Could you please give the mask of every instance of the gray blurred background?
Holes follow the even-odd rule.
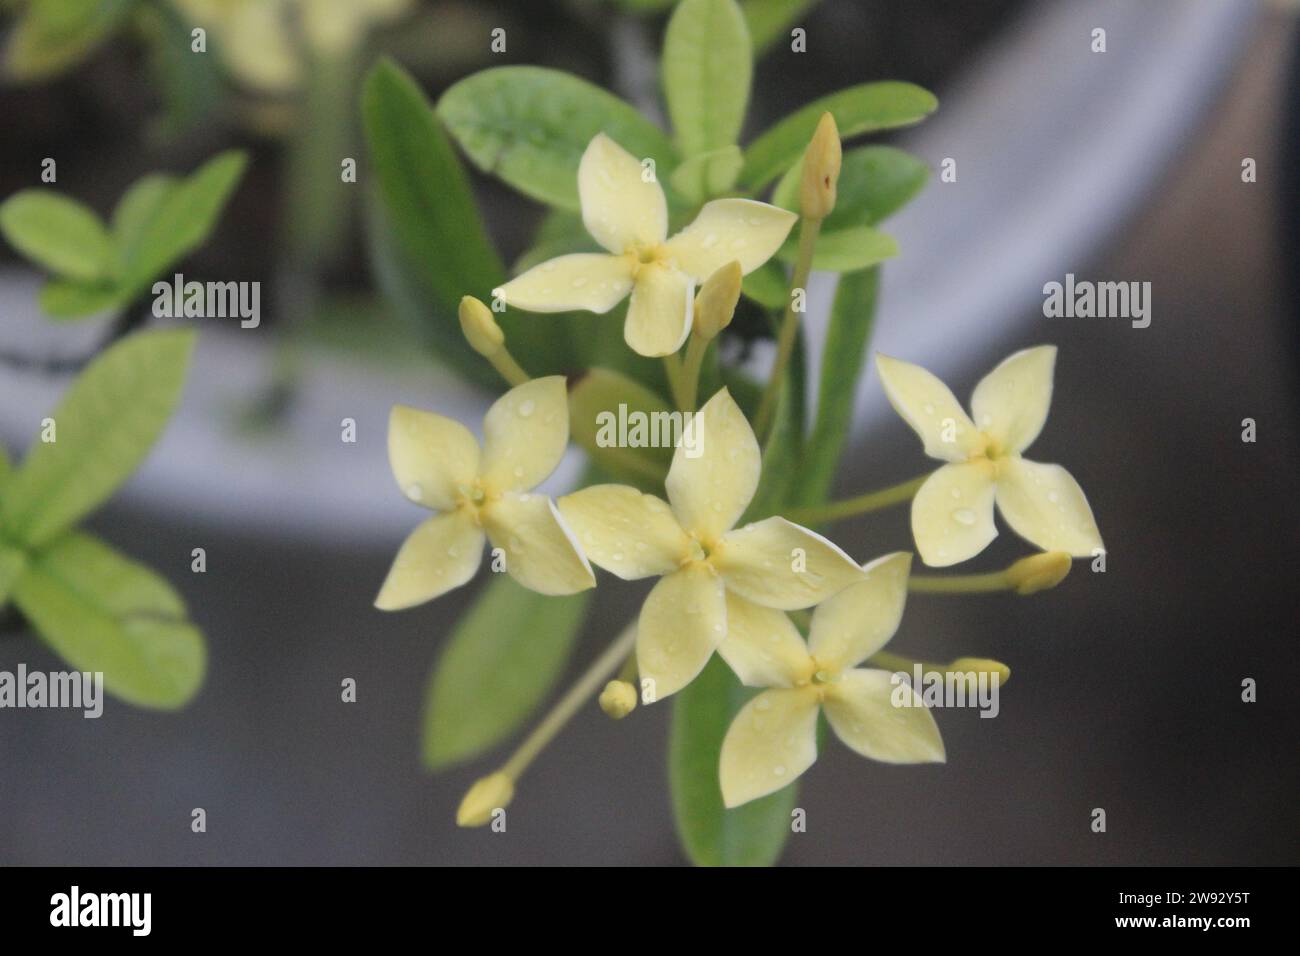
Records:
[[[1297,570],[1300,566],[1300,426],[1297,415],[1296,246],[1285,244],[1284,215],[1296,216],[1296,119],[1296,20],[1280,8],[1258,7],[1247,20],[1220,77],[1158,165],[1140,169],[1141,195],[1103,226],[1090,250],[1071,249],[1019,284],[1020,309],[957,359],[923,353],[907,356],[942,369],[961,398],[1002,354],[1047,340],[1060,346],[1055,405],[1031,458],[1065,463],[1087,491],[1109,549],[1105,575],[1080,562],[1060,588],[1031,598],[914,596],[891,650],[920,657],[992,656],[1012,666],[997,720],[966,710],[937,713],[950,756],[945,767],[897,768],[865,762],[832,740],[802,784],[809,831],[791,838],[784,860],[793,864],[1294,864],[1297,860]],[[322,510],[315,536],[223,523],[180,508],[165,513],[132,495],[101,513],[91,527],[175,581],[210,640],[210,678],[192,707],[173,715],[144,713],[110,701],[97,722],[66,712],[0,711],[0,862],[11,864],[673,864],[683,861],[673,832],[664,765],[668,707],[649,707],[616,724],[590,705],[523,779],[504,834],[456,829],[453,814],[464,789],[502,755],[433,778],[421,770],[418,741],[425,686],[443,635],[474,596],[474,585],[412,612],[382,616],[369,605],[401,537],[329,530],[365,526],[371,498],[358,489],[349,515]],[[780,49],[761,62],[755,75],[795,103],[853,82],[895,76],[935,86],[943,103],[1012,43],[1041,3],[894,4],[827,1],[806,17],[810,37],[831,47],[812,74],[794,72]],[[886,408],[874,376],[863,385],[864,425],[839,490],[846,494],[908,478],[927,467],[913,435]],[[1152,282],[1153,324],[1139,331],[1122,320],[1042,318],[1040,285],[1064,276]],[[605,577],[571,670],[575,675],[635,610],[646,588]],[[833,537],[860,560],[909,545],[906,508],[841,524]],[[0,637],[0,667],[58,668],[60,663],[30,636]],[[377,415],[353,454],[387,480],[381,422]],[[943,223],[945,204],[964,202],[956,187],[930,183],[924,223]],[[976,567],[999,568],[1025,551],[1006,529]],[[910,323],[943,332],[944,314],[894,315],[893,336]],[[1010,166],[1032,154],[1034,144],[1005,141],[1003,161]],[[189,549],[204,546],[207,574],[189,574]],[[1161,39],[1158,31],[1110,38],[1133,47]],[[342,678],[358,680],[358,703],[339,702]],[[1241,183],[1240,161],[1257,158],[1259,182]],[[208,833],[189,832],[193,807],[207,810]],[[1108,833],[1089,831],[1092,808],[1106,809]],[[1244,677],[1258,680],[1258,703],[1240,702]],[[1240,442],[1244,417],[1258,422],[1258,442]],[[965,154],[929,139],[922,155]],[[1053,186],[1064,198],[1080,186],[1065,174]],[[1103,152],[1127,148],[1119,135],[1093,145]],[[906,251],[933,237],[911,231]],[[371,395],[381,410],[399,395]],[[1043,60],[1044,76],[1067,67]],[[562,16],[547,3],[536,16]],[[500,190],[483,183],[489,205]]]

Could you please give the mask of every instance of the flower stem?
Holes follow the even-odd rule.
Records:
[[[709,341],[699,335],[693,334],[689,340],[682,370],[682,401],[679,403],[682,411],[695,411],[697,407],[699,381],[703,362],[709,346]]]
[[[490,356],[489,360],[498,373],[513,387],[529,382],[530,377],[527,373],[516,361],[507,349],[503,346],[494,354]]]
[[[851,498],[822,505],[790,509],[785,512],[785,517],[794,522],[807,525],[817,525],[879,510],[911,500],[930,475],[926,474],[899,484]]]
[[[515,782],[533,761],[577,712],[584,702],[595,694],[609,677],[624,661],[635,645],[636,627],[635,622],[628,625],[615,641],[603,652],[555,705],[501,768],[500,772]]]
[[[800,224],[800,237],[796,264],[783,320],[778,333],[776,359],[755,416],[754,429],[760,440],[765,436],[774,411],[784,373],[792,354],[798,328],[800,311],[796,311],[794,291],[803,289],[806,302],[806,287],[811,270],[816,241],[821,227],[821,220],[802,217]]]
[[[687,404],[687,388],[682,361],[679,355],[675,353],[664,356],[664,368],[674,403],[683,411],[691,410]]]
[[[914,593],[945,594],[964,594],[987,593],[1014,589],[1014,585],[1005,570],[981,574],[945,576],[910,576],[908,582],[908,590]]]

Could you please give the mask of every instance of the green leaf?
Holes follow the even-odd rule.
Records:
[[[4,70],[12,78],[21,82],[32,82],[47,79],[84,58],[114,30],[122,16],[130,7],[128,0],[31,0],[25,12],[11,31],[3,54]]]
[[[798,162],[808,144],[822,114],[828,111],[835,117],[842,140],[876,131],[912,125],[922,120],[937,108],[937,98],[921,87],[899,81],[884,81],[855,86],[816,100],[782,120],[758,137],[747,149],[740,183],[747,189],[758,190]]]
[[[602,131],[637,158],[653,158],[657,169],[669,170],[675,166],[675,151],[664,133],[623,100],[580,78],[556,70],[527,66],[510,66],[483,70],[455,84],[444,93],[436,107],[437,115],[477,167],[495,175],[523,193],[543,202],[578,212],[577,174],[579,161],[591,139]]]
[[[798,332],[778,399],[770,433],[764,445],[760,481],[754,497],[740,523],[748,523],[780,513],[790,502],[793,487],[802,479],[807,385],[804,337],[801,327]]]
[[[777,861],[789,832],[798,789],[796,783],[766,797],[730,810],[724,808],[717,774],[721,745],[734,714],[753,693],[744,688],[717,654],[698,677],[674,697],[669,750],[669,774],[673,808],[679,836],[688,858],[698,866],[768,866]]]
[[[808,9],[814,5],[818,0],[743,0],[741,7],[747,21],[756,57],[779,39],[788,38],[790,29]]]
[[[586,231],[579,215],[562,209],[551,208],[547,212],[533,236],[531,245],[512,265],[512,274],[517,275],[545,261],[563,255],[581,252],[604,252]]]
[[[823,354],[816,421],[803,452],[800,480],[796,486],[800,499],[790,504],[817,505],[826,501],[850,427],[854,403],[866,358],[874,320],[880,270],[872,268],[840,276],[833,304]]]
[[[622,405],[629,412],[645,414],[647,421],[654,422],[656,415],[669,414],[674,410],[661,396],[642,384],[617,371],[599,367],[590,369],[573,383],[569,394],[570,432],[574,441],[586,450],[593,460],[614,478],[634,484],[643,489],[661,493],[674,449],[669,445],[639,448],[610,444],[602,433],[602,427],[612,420],[616,426]]]
[[[45,283],[38,296],[38,304],[45,314],[56,319],[78,319],[105,312],[122,304],[121,294],[117,288],[110,284],[102,282],[83,282],[53,279]]]
[[[157,216],[167,198],[178,186],[177,178],[168,174],[152,173],[144,176],[131,185],[119,200],[113,212],[111,226],[113,239],[118,252],[118,270],[125,268],[123,256],[127,251],[135,249],[150,222]]]
[[[207,654],[201,633],[188,620],[182,600],[165,580],[143,565],[130,560],[90,535],[74,533],[60,539],[33,559],[14,590],[14,600],[43,639],[75,670],[103,672],[105,689],[129,703],[144,707],[175,710],[191,700],[203,681]]]
[[[0,610],[5,607],[15,585],[27,566],[27,554],[19,549],[0,541]]]
[[[746,276],[742,282],[742,291],[744,295],[768,309],[784,309],[787,301],[789,279],[778,261],[770,260]]]
[[[695,155],[681,163],[670,177],[670,183],[674,190],[691,203],[697,204],[730,191],[735,183],[743,164],[743,155],[739,147],[732,145],[720,149]]]
[[[513,735],[541,703],[564,669],[592,592],[563,597],[549,597],[527,590],[503,574],[496,575],[452,632],[430,681],[424,721],[424,761],[435,770],[473,758]]]
[[[923,161],[902,150],[886,146],[873,145],[846,151],[843,156],[835,208],[823,223],[823,231],[835,231],[853,226],[875,226],[900,209],[920,191],[928,178],[929,170]],[[796,163],[780,180],[772,195],[772,204],[798,213],[802,163]]]
[[[0,204],[0,230],[11,245],[29,259],[53,273],[79,280],[93,280],[106,276],[111,263],[112,249],[108,235],[98,216],[83,204],[47,188],[21,190]]]
[[[9,481],[0,510],[0,522],[9,538],[34,548],[43,546],[106,500],[138,468],[171,416],[179,399],[195,338],[192,329],[137,333],[119,342],[92,362],[71,386],[52,417],[55,424],[54,442],[36,441],[18,470]]]
[[[734,0],[681,0],[667,25],[662,56],[662,79],[668,108],[680,153],[688,158],[735,144],[745,117],[752,74],[752,47],[745,19]]]
[[[813,269],[818,271],[849,272],[860,270],[898,255],[899,249],[893,237],[867,226],[855,226],[834,231],[824,230],[819,235],[813,257]],[[796,240],[785,244],[778,250],[777,257],[786,263],[795,263],[798,252],[798,244]]]

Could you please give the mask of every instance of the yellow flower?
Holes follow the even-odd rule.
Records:
[[[682,688],[700,672],[727,633],[727,592],[769,607],[792,609],[813,606],[864,575],[852,559],[827,539],[777,516],[731,530],[753,497],[759,479],[760,451],[751,427],[725,388],[706,403],[692,421],[693,434],[679,442],[665,485],[671,506],[659,498],[622,485],[596,485],[562,497],[557,504],[592,562],[625,580],[662,576],[644,602],[638,621],[637,654],[640,677],[654,681],[647,700],[662,699]]]
[[[608,311],[632,293],[624,331],[627,345],[644,356],[660,356],[675,353],[690,333],[695,285],[734,259],[746,275],[766,262],[782,244],[797,218],[795,214],[755,200],[728,198],[705,203],[694,222],[669,240],[666,197],[653,175],[637,159],[604,134],[596,134],[584,152],[578,171],[579,197],[586,231],[611,254],[570,254],[539,264],[495,291],[510,305],[530,312]]]
[[[1050,404],[1056,348],[1043,345],[1014,353],[980,381],[971,401],[974,423],[942,381],[921,367],[878,354],[877,365],[888,400],[923,441],[926,455],[948,462],[923,483],[912,502],[911,524],[918,551],[927,566],[948,566],[978,555],[997,535],[993,518],[994,500],[1006,521],[1019,535],[1045,551],[1060,551],[1080,558],[1104,547],[1086,496],[1072,476],[1060,465],[1035,463],[1020,457],[1043,428]]]
[[[457,421],[401,405],[393,407],[389,427],[389,459],[396,481],[410,500],[441,513],[421,524],[404,542],[374,603],[382,610],[397,610],[423,603],[467,582],[480,566],[485,537],[504,552],[506,570],[525,587],[547,595],[574,593],[595,586],[594,573],[549,497],[525,493],[545,479],[560,461],[568,440],[567,392],[563,376],[534,379],[508,391],[490,407],[484,422],[485,441],[482,451],[472,433]]]
[[[733,808],[783,788],[806,771],[817,758],[817,716],[824,710],[832,731],[848,746],[865,757],[888,763],[942,762],[946,758],[939,730],[917,691],[888,671],[856,666],[880,650],[896,632],[905,602],[911,555],[895,552],[865,566],[866,579],[839,592],[814,610],[807,643],[784,613],[728,598],[728,635],[718,651],[747,685],[771,688],[755,696],[737,713],[722,744],[718,776],[725,805]]]

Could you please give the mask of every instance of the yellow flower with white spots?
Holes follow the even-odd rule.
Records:
[[[652,699],[662,699],[687,685],[702,669],[727,634],[728,593],[768,607],[790,609],[810,607],[864,577],[862,570],[846,553],[816,533],[776,516],[732,530],[755,494],[760,472],[760,449],[748,421],[725,388],[706,403],[689,426],[697,430],[691,442],[679,442],[665,484],[670,503],[627,486],[607,484],[590,487],[560,498],[558,505],[591,562],[626,580],[661,576],[640,610],[637,635],[637,657],[640,676],[653,681]]]
[[[823,711],[834,734],[858,754],[887,763],[904,764],[945,761],[944,746],[936,723],[917,692],[887,670],[857,667],[887,644],[897,629],[905,603],[911,555],[897,552],[865,565],[866,579],[844,589],[814,610],[807,642],[784,613],[728,597],[728,635],[718,651],[746,685],[766,687],[737,713],[722,744],[718,776],[725,805],[735,807],[785,787],[808,769],[817,757],[817,720]]]
[[[510,306],[541,313],[577,310],[606,313],[631,294],[624,332],[626,343],[639,354],[653,357],[675,353],[690,334],[695,287],[724,265],[737,260],[746,275],[767,262],[783,243],[797,219],[793,213],[762,202],[738,198],[717,199],[704,205],[693,223],[669,239],[667,203],[662,188],[637,159],[604,134],[596,134],[586,149],[578,167],[578,191],[586,231],[610,254],[570,254],[544,262],[513,279],[495,292]]]
[[[400,405],[391,410],[388,439],[390,464],[399,486],[411,501],[440,512],[420,525],[404,542],[374,603],[382,610],[397,610],[423,603],[467,582],[481,565],[485,538],[504,552],[506,571],[525,587],[546,595],[570,594],[595,586],[594,573],[552,501],[546,495],[527,493],[555,470],[566,448],[569,428],[566,382],[562,376],[533,379],[510,390],[492,405],[484,420],[484,448],[462,424],[439,415]]]
[[[1013,531],[1045,551],[1061,551],[1076,557],[1089,556],[1104,546],[1084,491],[1064,467],[1027,461],[1020,454],[1035,440],[1045,423],[1051,401],[1056,348],[1042,345],[1012,354],[979,382],[971,400],[972,422],[949,389],[937,377],[919,366],[878,354],[877,367],[890,403],[921,438],[927,455],[948,462],[927,479],[913,499],[911,514],[912,531],[922,560],[929,566],[948,566],[978,555],[998,535],[993,520],[994,502]]]

